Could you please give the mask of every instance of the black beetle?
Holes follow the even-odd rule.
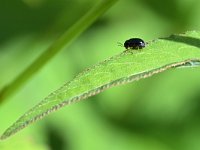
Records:
[[[126,49],[141,49],[145,47],[145,43],[142,39],[138,38],[132,38],[130,39],[125,41],[124,46]]]

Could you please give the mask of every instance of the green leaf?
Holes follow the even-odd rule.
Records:
[[[74,103],[87,98],[91,96],[95,95],[111,87],[119,85],[124,84],[144,78],[146,78],[169,69],[179,67],[192,67],[200,65],[200,32],[192,31],[181,35],[174,35],[168,38],[159,39],[151,42],[144,48],[140,50],[126,50],[119,54],[85,70],[73,79],[62,86],[57,90],[49,95],[45,98],[38,104],[26,113],[15,122],[12,126],[7,129],[1,137],[1,139],[5,139],[20,130],[34,122],[42,118],[50,113],[55,111],[66,105]]]

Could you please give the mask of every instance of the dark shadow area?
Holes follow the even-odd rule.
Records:
[[[61,132],[61,131],[50,125],[47,125],[46,127],[46,131],[47,141],[50,148],[50,150],[63,150],[70,149],[69,146],[68,142],[67,144],[66,141]]]
[[[200,48],[200,39],[186,36],[176,35],[171,35],[170,37],[166,38],[159,38],[165,40],[173,41],[181,43],[183,43],[193,46]]]
[[[78,1],[64,0],[49,0],[45,1],[39,5],[34,7],[35,6],[30,6],[24,2],[23,1],[15,0],[17,1],[9,0],[2,0],[0,3],[0,44],[5,41],[9,39],[19,35],[30,34],[42,34],[47,32],[51,32],[52,33],[57,34],[57,32],[61,33],[72,25],[76,20],[80,18],[80,16],[86,12],[90,7],[87,3],[83,5],[83,3],[79,3]]]
[[[198,5],[196,5],[196,1],[189,3],[187,7],[183,7],[181,6],[179,1],[169,0],[165,1],[153,0],[137,0],[141,3],[152,10],[155,14],[160,15],[161,17],[166,19],[170,21],[172,25],[172,30],[176,31],[174,32],[181,31],[179,32],[186,30],[189,24],[191,17]]]
[[[200,122],[199,116],[200,114],[200,100],[199,102],[200,98],[200,89],[199,92],[198,92],[191,97],[191,99],[190,99],[194,107],[193,106],[193,110],[191,116],[193,116],[196,121],[196,118],[199,119]]]
[[[176,18],[181,19],[179,14],[181,14],[181,10],[177,9],[179,6],[178,2],[173,0],[164,1],[152,0],[140,0],[140,2],[152,9],[155,13],[160,15],[165,18],[172,20],[180,21],[175,19],[178,19]],[[165,7],[166,6],[168,7]]]

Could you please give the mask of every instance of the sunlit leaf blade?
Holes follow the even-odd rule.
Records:
[[[15,122],[12,126],[7,129],[1,137],[2,140],[12,135],[23,128],[36,121],[42,118],[48,114],[55,111],[64,106],[87,98],[91,96],[95,95],[111,87],[118,85],[127,83],[144,78],[154,75],[154,74],[162,72],[171,68],[188,66],[187,67],[200,66],[200,32],[192,31],[182,35],[174,35],[168,38],[159,39],[149,43],[144,49],[138,50],[127,50],[90,68],[87,69],[81,73],[72,80],[64,85],[54,92],[45,98],[37,105],[27,112]]]

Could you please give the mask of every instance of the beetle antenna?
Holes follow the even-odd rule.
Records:
[[[118,46],[123,47],[124,47],[122,43],[118,42],[117,41]]]

